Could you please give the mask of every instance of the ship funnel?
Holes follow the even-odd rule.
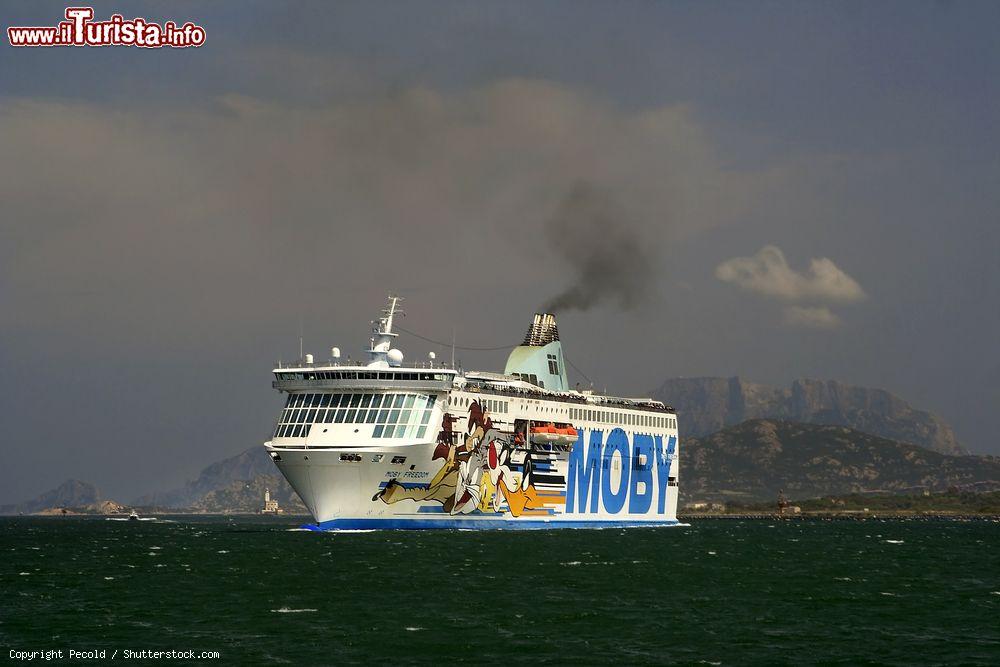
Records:
[[[555,315],[546,313],[542,314],[536,313],[522,343],[523,346],[543,346],[555,341],[559,341],[559,337],[558,328],[555,321]]]
[[[554,315],[547,313],[536,313],[521,345],[515,348],[509,356],[505,370],[505,374],[512,375],[543,388],[559,391],[568,390],[568,383],[559,334]]]

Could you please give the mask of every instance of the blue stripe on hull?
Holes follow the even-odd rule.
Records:
[[[431,529],[474,530],[548,530],[565,528],[586,529],[649,527],[684,526],[678,520],[651,521],[607,521],[583,520],[579,521],[567,520],[551,521],[518,519],[514,520],[490,519],[464,519],[460,518],[438,519],[350,519],[346,518],[326,521],[318,524],[306,524],[301,527],[313,531],[360,530],[427,530]]]

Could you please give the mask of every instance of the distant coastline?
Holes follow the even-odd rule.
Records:
[[[875,494],[854,494],[790,501],[781,513],[775,503],[740,503],[714,504],[698,503],[706,506],[702,508],[688,506],[678,513],[686,518],[843,518],[847,519],[888,518],[1000,518],[1000,491],[977,493],[953,490],[946,493],[911,495]]]

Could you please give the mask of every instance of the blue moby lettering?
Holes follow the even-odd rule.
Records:
[[[633,469],[631,475],[631,485],[629,495],[629,514],[644,514],[648,512],[652,502],[653,494],[653,458],[654,440],[650,435],[636,434],[633,438]],[[640,483],[642,484],[642,492],[639,488]]]
[[[610,514],[618,514],[624,506],[629,491],[630,455],[628,437],[622,429],[616,427],[610,434],[603,456],[601,493],[605,511]],[[612,490],[612,482],[613,456],[617,451],[620,456],[620,480],[616,490]]]
[[[661,437],[634,433],[630,447],[628,435],[621,429],[617,428],[611,432],[605,445],[603,431],[595,430],[590,431],[589,446],[582,430],[575,446],[569,457],[566,492],[566,513],[597,513],[600,504],[608,514],[619,514],[628,502],[629,514],[646,514],[651,507],[655,488],[658,514],[664,514],[672,460],[676,450],[677,436],[668,436],[665,449]],[[621,476],[617,488],[613,490],[611,481],[612,459],[616,451],[621,456]]]
[[[660,436],[654,436],[655,443],[654,447],[656,460],[658,496],[657,512],[661,514],[665,512],[666,493],[669,483],[671,463],[676,447],[677,440],[676,436],[669,436],[666,452],[663,452],[662,439]]]
[[[585,447],[583,430],[581,429],[578,436],[578,440],[570,456],[567,484],[567,512],[573,512],[574,500],[578,494],[580,511],[586,512],[588,496],[591,499],[589,513],[597,513],[600,487],[600,464],[603,447],[603,431],[591,431],[589,447]]]

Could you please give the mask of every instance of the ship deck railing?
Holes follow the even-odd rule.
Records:
[[[650,411],[674,414],[675,410],[670,406],[660,403],[631,401],[623,398],[579,394],[575,393],[560,393],[547,391],[541,388],[534,390],[511,388],[489,383],[473,383],[467,382],[463,388],[465,391],[518,398],[543,399],[599,408],[606,407]]]
[[[618,408],[675,414],[674,408],[661,402],[641,401],[598,394],[585,394],[577,392],[558,392],[541,388],[520,388],[487,381],[466,381],[462,388],[467,391],[516,398],[542,399],[584,406]],[[375,377],[371,379],[348,378],[328,379],[321,378],[296,380],[286,379],[272,381],[272,387],[281,390],[303,390],[313,388],[340,388],[353,386],[370,389],[394,386],[413,388],[440,389],[450,388],[450,380],[413,379],[405,380]],[[459,372],[445,364],[415,363],[403,367],[387,369],[374,369],[354,363],[319,363],[282,366],[279,360],[276,370],[294,370],[309,373],[322,372],[326,369],[339,369],[367,373],[388,373],[396,374],[413,370],[447,370]]]
[[[360,361],[333,359],[319,361],[315,360],[311,363],[307,363],[304,359],[300,359],[292,361],[284,361],[280,359],[274,362],[273,369],[308,369],[341,368],[372,370],[364,362]],[[460,371],[460,368],[443,362],[437,363],[429,361],[408,362],[404,369],[416,369],[427,370],[427,369]],[[393,371],[400,369],[393,367]]]

